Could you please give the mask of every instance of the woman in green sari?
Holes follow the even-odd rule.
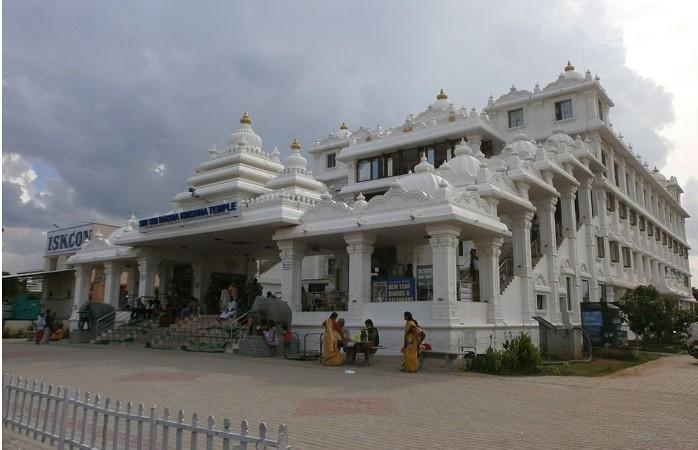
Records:
[[[340,365],[344,362],[338,346],[337,334],[339,327],[337,320],[336,320],[338,316],[336,312],[333,312],[328,319],[323,322],[324,335],[323,336],[323,365],[334,366]]]

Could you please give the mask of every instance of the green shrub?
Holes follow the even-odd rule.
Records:
[[[470,370],[489,373],[500,374],[531,374],[540,373],[542,362],[540,351],[533,343],[528,334],[523,334],[505,342],[502,350],[496,350],[490,347],[484,354],[476,355],[470,366]]]

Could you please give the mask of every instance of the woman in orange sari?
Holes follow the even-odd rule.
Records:
[[[323,336],[323,365],[334,366],[340,365],[343,363],[343,359],[338,347],[337,332],[339,327],[336,320],[338,316],[336,312],[333,312],[328,319],[323,322],[324,335]]]
[[[419,328],[416,320],[414,320],[410,312],[404,312],[404,318],[406,322],[405,326],[404,345],[402,350],[403,356],[403,366],[402,370],[412,373],[416,372],[419,367],[419,349],[420,343]]]

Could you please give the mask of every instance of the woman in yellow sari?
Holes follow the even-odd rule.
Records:
[[[323,365],[334,366],[340,365],[343,363],[343,359],[338,347],[337,332],[338,328],[338,324],[336,320],[338,316],[336,312],[333,312],[328,319],[323,322],[324,335],[323,336]]]
[[[405,326],[404,345],[402,350],[403,356],[403,370],[407,372],[413,373],[417,371],[419,367],[419,347],[421,343],[420,341],[419,328],[416,320],[414,320],[410,312],[404,312],[404,318],[406,322]]]

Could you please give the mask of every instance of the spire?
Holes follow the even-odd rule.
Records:
[[[568,62],[564,69],[564,71],[574,71],[575,69],[575,68],[568,59]]]
[[[291,143],[290,147],[292,151],[300,151],[301,147],[301,145],[297,138],[294,138],[293,142]]]
[[[445,94],[443,89],[441,89],[439,93],[436,97],[437,100],[446,100],[448,97],[446,93]]]
[[[251,119],[248,113],[249,112],[244,112],[243,116],[240,119],[240,123],[250,125],[251,123]]]
[[[342,122],[341,126],[340,124],[340,130],[347,130],[348,128],[345,122]]]

